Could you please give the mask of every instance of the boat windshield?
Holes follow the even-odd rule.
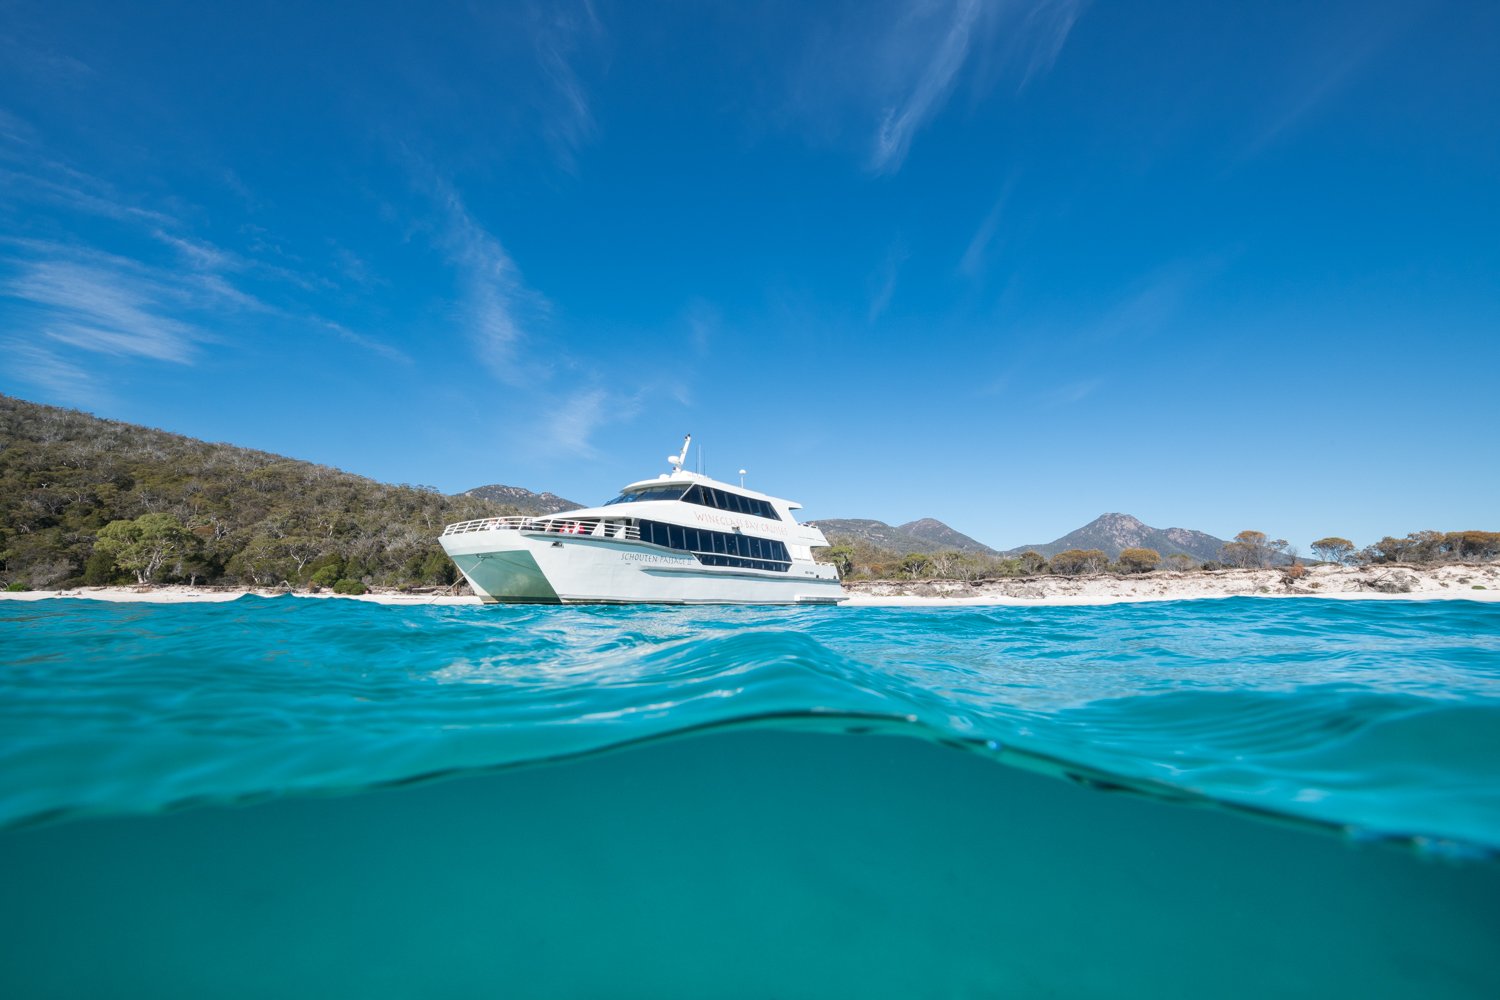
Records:
[[[608,501],[605,506],[623,503],[662,500],[680,500],[687,487],[680,485],[652,487],[634,491],[628,491]]]

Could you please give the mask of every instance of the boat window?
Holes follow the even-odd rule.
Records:
[[[781,517],[772,504],[767,501],[696,484],[693,484],[681,498],[683,501],[730,512],[766,518],[780,521]],[[640,499],[632,496],[627,499]]]
[[[639,502],[657,500],[681,500],[684,489],[681,485],[652,487],[635,491],[628,491],[608,501],[605,505],[610,505],[631,502]]]
[[[777,571],[788,571],[791,562],[786,545],[780,541],[735,533],[711,531],[640,519],[639,524],[641,541],[694,554],[702,564]]]

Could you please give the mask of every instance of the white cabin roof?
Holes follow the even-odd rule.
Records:
[[[620,489],[622,493],[634,490],[660,486],[680,484],[686,487],[696,483],[715,488],[728,492],[763,500],[790,510],[800,510],[803,506],[797,502],[755,491],[745,487],[720,481],[704,475],[685,471],[665,473],[653,478],[630,483]]]

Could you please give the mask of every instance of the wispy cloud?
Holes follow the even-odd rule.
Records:
[[[9,371],[25,383],[45,389],[55,398],[71,403],[97,406],[107,400],[107,395],[92,375],[82,368],[69,362],[42,346],[12,338],[3,345]]]
[[[456,187],[407,152],[406,158],[413,171],[414,183],[434,200],[441,223],[429,235],[454,272],[459,292],[458,312],[476,360],[491,376],[508,387],[507,402],[525,410],[531,433],[518,435],[523,444],[555,456],[588,457],[595,454],[592,437],[606,421],[624,419],[638,408],[633,397],[600,387],[599,376],[593,365],[558,346],[555,335],[542,341],[535,332],[551,323],[551,306],[546,297],[526,284],[520,269],[503,244],[470,209]],[[559,389],[556,373],[566,371],[570,386]]]
[[[9,31],[0,34],[0,59],[20,73],[38,83],[52,87],[66,87],[73,86],[95,75],[95,71],[80,59],[55,49],[28,44]]]
[[[960,81],[967,73],[977,93],[990,90],[1000,79],[1013,79],[1018,92],[1053,66],[1084,7],[1086,0],[896,0],[882,5],[856,5],[845,23],[832,27],[809,60],[808,79],[797,81],[802,104],[845,103],[863,115],[873,116],[868,165],[877,175],[899,172],[918,134],[943,111]]]
[[[704,299],[695,297],[688,303],[683,312],[683,321],[687,328],[688,342],[695,356],[704,357],[709,353],[715,340],[722,335],[723,319],[718,309],[710,302]]]
[[[60,163],[42,158],[32,158],[23,166],[0,166],[0,186],[8,190],[15,201],[39,201],[82,213],[126,222],[156,226],[176,225],[169,215],[128,203],[107,184]],[[15,163],[15,156],[0,156]]]
[[[597,453],[591,439],[604,420],[622,416],[615,404],[612,394],[601,388],[591,388],[572,393],[553,401],[544,423],[545,439],[548,451],[583,457],[592,457]]]
[[[283,293],[271,303],[246,289],[257,286],[308,293],[337,289],[337,282],[306,269],[264,239],[264,231],[254,226],[241,227],[254,238],[239,252],[195,236],[183,219],[124,194],[111,183],[50,154],[28,122],[0,110],[0,196],[30,211],[25,217],[47,220],[47,238],[29,238],[14,233],[0,238],[0,264],[9,274],[0,280],[0,294],[20,304],[10,323],[22,323],[24,335],[90,354],[137,358],[174,364],[194,364],[207,344],[224,341],[207,332],[206,324],[221,332],[248,315],[269,316],[324,333],[392,362],[411,363],[401,351],[318,315],[318,310]],[[90,239],[54,234],[79,229],[76,217],[107,219],[169,251],[170,260],[132,240],[130,257],[106,253]],[[231,177],[246,198],[251,197],[237,177]],[[59,371],[42,364],[36,372]]]
[[[36,326],[45,337],[86,350],[120,356],[132,356],[182,364],[192,362],[198,345],[210,338],[204,331],[174,315],[192,293],[189,289],[163,282],[131,262],[97,256],[94,261],[56,259],[20,261],[17,274],[0,285],[0,292],[31,305],[42,313]]]
[[[1361,7],[1355,17],[1341,17],[1308,30],[1310,38],[1300,40],[1286,60],[1285,79],[1279,82],[1284,92],[1270,119],[1241,154],[1242,159],[1252,158],[1329,105],[1386,49],[1395,43],[1417,12],[1421,10],[1420,5],[1377,4]]]
[[[586,48],[597,48],[604,40],[603,27],[590,1],[583,0],[575,6],[554,3],[535,8],[534,44],[538,63],[549,86],[548,96],[543,101],[543,132],[563,168],[569,171],[576,169],[576,157],[579,150],[597,135],[598,127],[591,108],[589,94],[574,64]]]
[[[902,264],[911,256],[904,243],[898,241],[889,248],[885,257],[872,282],[873,293],[867,315],[867,321],[872,324],[886,311],[893,297]]]
[[[915,132],[940,109],[952,87],[955,76],[968,56],[973,31],[983,6],[980,0],[957,0],[952,9],[947,27],[929,57],[922,63],[897,104],[887,108],[877,131],[871,157],[871,167],[878,172],[889,172],[899,169],[906,156]]]
[[[1021,72],[1018,89],[1024,89],[1033,78],[1049,71],[1056,61],[1072,29],[1083,12],[1086,0],[1039,0],[1026,9],[1021,25],[1013,36],[1011,51]]]
[[[414,363],[409,355],[390,345],[351,330],[339,323],[324,320],[322,325],[340,339],[392,361],[408,366]]]
[[[1156,335],[1178,318],[1196,294],[1222,272],[1230,255],[1226,252],[1207,255],[1201,258],[1174,261],[1153,270],[1138,280],[1116,301],[1101,313],[1096,320],[1080,329],[1079,343],[1093,349],[1104,343],[1124,338],[1141,338]]]
[[[1104,380],[1098,376],[1066,382],[1053,388],[1045,397],[1046,402],[1055,406],[1071,405],[1080,402],[1094,393],[1104,384]]]
[[[1015,178],[1011,177],[1006,183],[999,196],[969,242],[960,260],[959,272],[968,278],[976,278],[983,272],[986,254],[994,239],[1006,205],[1015,186]]]
[[[513,386],[533,381],[537,374],[522,362],[521,347],[526,337],[522,314],[546,312],[546,301],[526,286],[516,265],[499,240],[474,218],[456,189],[446,181],[428,174],[426,181],[442,211],[444,227],[436,236],[439,247],[457,272],[462,292],[461,309],[477,358],[494,377]]]

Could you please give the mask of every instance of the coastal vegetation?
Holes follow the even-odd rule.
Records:
[[[862,542],[843,541],[817,553],[819,558],[838,567],[842,578],[854,580],[943,580],[976,581],[1014,577],[1047,576],[1067,577],[1146,574],[1161,571],[1182,572],[1280,568],[1288,583],[1305,576],[1305,563],[1285,540],[1273,539],[1263,532],[1247,529],[1221,547],[1219,559],[1199,561],[1180,552],[1165,556],[1153,548],[1126,547],[1112,560],[1103,549],[1068,549],[1049,558],[1032,549],[1017,555],[948,551],[932,553],[897,553]],[[1500,559],[1500,532],[1470,531],[1449,532],[1421,531],[1399,538],[1388,537],[1359,551],[1346,539],[1332,535],[1312,544],[1316,564],[1374,566],[1390,564],[1433,565],[1485,562]]]
[[[516,513],[515,507],[473,496],[448,496],[426,486],[387,485],[335,469],[259,451],[203,441],[0,395],[0,585],[40,589],[79,585],[183,583],[272,587],[284,585],[343,588],[448,586],[457,574],[435,539],[446,522]]]
[[[497,486],[453,497],[426,486],[383,484],[335,469],[254,450],[212,443],[0,395],[0,589],[21,590],[87,585],[180,583],[264,587],[324,588],[357,594],[370,587],[444,587],[456,583],[456,570],[435,540],[443,525],[465,519],[513,514],[527,501],[567,507],[564,499]],[[1149,538],[1206,552],[1203,533],[1151,529],[1124,515],[1108,515],[1065,538],[1100,538],[1098,545],[1042,546],[1001,554],[929,518],[893,529],[876,521],[821,522],[833,546],[816,552],[846,579],[926,579],[966,581],[1048,575],[1072,577],[1238,568],[1296,567],[1301,560],[1285,541],[1255,530],[1242,531],[1209,558],[1137,544],[1121,547],[1101,539]],[[1500,532],[1469,530],[1388,536],[1362,550],[1340,535],[1321,538],[1310,547],[1318,562],[1363,565],[1481,562],[1500,558]],[[928,552],[913,549],[922,539],[934,545]]]

